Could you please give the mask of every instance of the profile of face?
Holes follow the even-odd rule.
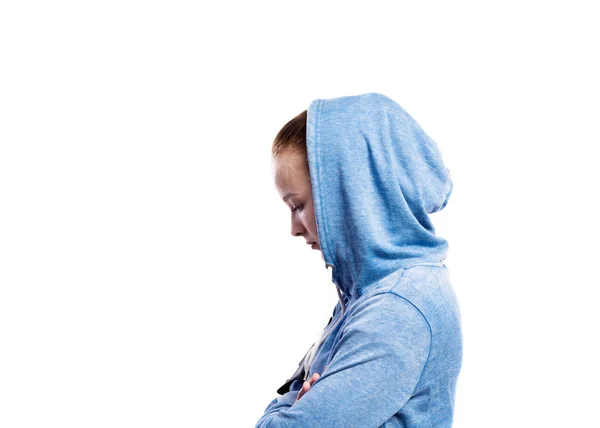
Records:
[[[272,159],[272,169],[275,186],[281,198],[291,210],[291,232],[292,236],[303,237],[307,243],[314,249],[321,250],[316,224],[309,168],[307,160],[303,154],[283,153]]]

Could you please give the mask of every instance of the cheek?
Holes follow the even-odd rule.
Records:
[[[309,207],[309,211],[312,219],[313,219],[314,222],[315,220],[315,216],[314,205],[311,203]]]
[[[316,219],[314,211],[312,205],[307,211],[307,220],[311,226],[314,232],[316,233]]]

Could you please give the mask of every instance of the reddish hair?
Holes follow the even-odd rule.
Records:
[[[283,154],[301,154],[306,158],[307,154],[306,143],[306,133],[307,111],[306,109],[284,125],[277,134],[272,145],[272,156],[276,158]]]

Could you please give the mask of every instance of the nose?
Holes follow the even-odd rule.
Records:
[[[302,223],[300,221],[296,220],[292,217],[291,224],[291,232],[292,236],[296,237],[297,236],[302,236],[305,234],[306,230]]]

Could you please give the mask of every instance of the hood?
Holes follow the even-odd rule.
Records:
[[[438,263],[446,258],[448,245],[446,240],[436,235],[429,214],[442,210],[446,206],[453,187],[449,170],[444,165],[440,152],[435,143],[400,105],[385,95],[374,93],[313,100],[307,110],[307,151],[317,228],[325,267],[332,266],[332,280],[345,296],[354,301],[373,285],[396,270],[420,263],[432,262]]]

